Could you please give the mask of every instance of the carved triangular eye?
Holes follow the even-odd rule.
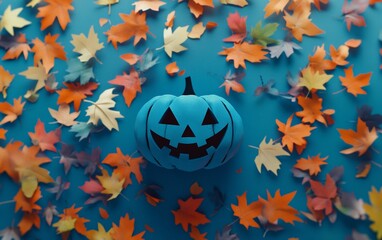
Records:
[[[218,122],[215,116],[210,109],[209,107],[208,109],[205,116],[203,121],[202,124],[202,125],[206,125],[217,124]]]
[[[179,125],[179,124],[170,107],[169,107],[164,114],[159,122],[159,123],[163,124],[174,125]]]

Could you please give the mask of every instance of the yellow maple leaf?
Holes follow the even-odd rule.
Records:
[[[313,89],[320,90],[326,90],[324,84],[328,82],[333,76],[334,75],[328,75],[325,73],[319,73],[318,71],[314,71],[310,66],[301,71],[302,76],[300,77],[299,81],[298,86],[302,86],[306,87],[309,91]]]
[[[113,240],[110,233],[111,233],[111,229],[107,232],[101,223],[98,223],[98,230],[91,230],[86,233],[86,237],[89,239],[96,240]]]
[[[116,105],[116,102],[112,99],[118,95],[112,93],[115,88],[111,88],[106,90],[100,95],[98,101],[94,102],[87,100],[84,102],[89,102],[93,104],[87,108],[86,112],[86,116],[89,116],[89,121],[87,122],[92,124],[97,125],[100,120],[104,126],[109,130],[116,129],[117,131],[119,130],[118,125],[117,118],[123,118],[119,111],[110,110]]]
[[[48,79],[49,75],[46,71],[45,67],[40,63],[39,61],[37,66],[28,67],[28,69],[18,74],[25,77],[30,80],[34,80],[37,81],[33,92],[36,92],[45,86],[45,81]]]
[[[77,219],[75,218],[70,217],[66,217],[61,219],[57,222],[53,224],[53,227],[57,228],[57,233],[60,234],[71,231],[72,230],[75,228],[75,223]]]
[[[97,35],[94,30],[94,26],[91,26],[87,37],[82,33],[79,35],[72,35],[73,41],[72,39],[71,43],[74,47],[73,51],[78,53],[82,55],[78,57],[81,62],[87,62],[93,57],[97,60],[96,56],[96,52],[101,49],[104,48],[103,43],[100,43]]]
[[[109,201],[118,197],[121,192],[123,188],[123,184],[125,180],[123,177],[120,181],[120,179],[119,175],[113,172],[114,173],[110,176],[107,171],[103,169],[102,171],[102,175],[101,176],[97,176],[97,178],[101,184],[104,189],[101,193],[111,195],[108,200]]]
[[[277,174],[277,170],[280,169],[281,162],[276,158],[279,156],[290,156],[290,154],[286,151],[285,151],[280,143],[276,143],[271,139],[267,144],[266,140],[265,136],[259,147],[251,146],[249,147],[258,149],[258,154],[254,161],[259,172],[260,174],[262,165],[269,171],[273,172],[276,176]]]
[[[380,239],[382,238],[382,189],[381,187],[379,193],[376,188],[372,186],[372,190],[369,193],[370,205],[365,203],[364,206],[365,211],[367,214],[369,218],[373,223],[370,226],[371,229],[377,233],[377,238]]]
[[[0,30],[5,29],[9,34],[13,36],[14,34],[14,28],[22,28],[27,25],[31,24],[31,22],[23,18],[18,16],[24,8],[17,8],[12,10],[10,5],[9,5],[4,12],[2,18],[1,16],[0,25]]]
[[[42,0],[30,0],[28,4],[25,6],[29,7],[33,7],[32,8],[36,6],[37,4],[41,3]]]
[[[249,4],[248,3],[246,0],[220,0],[220,3],[225,4],[233,5],[243,7]]]
[[[176,28],[174,32],[173,33],[172,28],[165,28],[164,31],[164,46],[161,46],[163,47],[156,49],[158,50],[164,48],[167,55],[171,58],[173,52],[178,53],[186,50],[188,49],[181,45],[183,43],[187,40],[189,32],[187,30],[189,26],[185,26]]]

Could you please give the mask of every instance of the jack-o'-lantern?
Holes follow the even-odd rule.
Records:
[[[135,128],[135,136],[137,143],[137,147],[144,157],[151,162],[166,168],[175,168],[186,171],[193,171],[204,168],[208,169],[217,167],[231,159],[237,151],[241,142],[243,134],[243,127],[241,118],[231,104],[221,97],[214,95],[196,96],[192,87],[191,78],[187,77],[185,90],[182,96],[164,95],[155,97],[146,103],[139,112],[136,119]]]

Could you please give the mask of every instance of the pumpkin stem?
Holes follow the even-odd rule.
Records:
[[[185,89],[183,93],[183,95],[195,95],[195,94],[192,84],[191,77],[187,77],[185,78],[186,84]]]

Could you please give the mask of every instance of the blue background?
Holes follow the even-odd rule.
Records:
[[[169,78],[163,68],[173,60],[193,78],[193,85],[198,95],[217,94],[227,99],[242,116],[245,129],[244,141],[237,156],[221,168],[190,173],[164,169],[148,164],[143,170],[144,182],[141,186],[135,181],[122,192],[131,200],[119,197],[105,206],[111,217],[103,221],[99,216],[98,209],[103,204],[85,205],[80,215],[92,221],[86,224],[88,229],[95,229],[99,220],[108,229],[126,213],[136,219],[136,233],[142,231],[146,223],[154,229],[154,233],[146,232],[145,239],[188,239],[188,234],[174,224],[174,217],[171,211],[178,208],[177,199],[186,199],[189,195],[189,186],[197,180],[204,189],[203,195],[206,199],[200,209],[209,216],[211,223],[200,227],[201,232],[208,232],[207,239],[213,239],[216,231],[235,220],[232,213],[223,208],[216,216],[210,216],[214,207],[206,197],[215,185],[226,195],[226,206],[237,202],[236,197],[246,191],[249,201],[256,200],[258,195],[265,198],[267,189],[273,194],[279,188],[282,194],[298,191],[291,205],[301,211],[307,211],[305,191],[299,180],[294,178],[290,170],[300,156],[283,157],[278,177],[264,170],[260,175],[252,161],[258,153],[246,145],[259,145],[264,136],[275,139],[279,137],[275,119],[285,122],[292,113],[300,109],[298,105],[287,100],[266,96],[256,97],[253,90],[260,85],[259,75],[267,80],[274,79],[279,90],[287,90],[286,75],[289,70],[295,76],[308,62],[308,55],[312,55],[315,47],[324,44],[327,50],[331,44],[337,47],[350,38],[361,38],[363,42],[360,48],[351,52],[349,60],[354,66],[355,73],[373,72],[370,86],[365,88],[368,94],[356,98],[345,92],[335,95],[331,94],[342,88],[337,77],[344,72],[341,68],[334,71],[334,77],[327,85],[327,91],[319,93],[324,99],[324,109],[330,108],[335,109],[335,124],[326,128],[320,124],[308,139],[308,146],[302,157],[318,155],[329,156],[328,163],[319,176],[321,180],[333,167],[343,165],[345,169],[342,188],[346,192],[354,191],[356,196],[368,202],[368,192],[372,186],[381,187],[380,168],[373,166],[370,175],[365,179],[355,179],[356,167],[361,161],[355,157],[342,155],[338,152],[347,147],[340,138],[336,128],[355,129],[356,108],[369,103],[377,113],[382,113],[381,102],[382,77],[379,68],[380,64],[378,34],[382,26],[380,5],[367,9],[364,15],[367,23],[365,28],[353,27],[349,33],[341,16],[342,1],[333,1],[322,11],[313,10],[311,17],[318,27],[324,30],[325,34],[314,38],[304,37],[300,50],[289,58],[271,59],[259,64],[247,64],[246,76],[242,82],[247,92],[243,94],[232,93],[228,98],[222,88],[218,88],[228,70],[233,68],[232,62],[226,64],[225,57],[217,55],[223,48],[232,46],[221,41],[231,33],[225,21],[229,14],[238,11],[243,16],[248,16],[247,25],[248,30],[259,21],[281,23],[275,37],[283,40],[285,32],[281,29],[285,26],[281,16],[273,16],[264,21],[264,7],[268,1],[250,1],[249,7],[241,8],[222,5],[215,0],[215,9],[208,9],[202,18],[202,22],[213,21],[219,24],[217,28],[204,34],[200,40],[189,40],[184,44],[189,50],[169,58],[163,50],[154,51],[161,63],[146,73],[147,81],[129,109],[125,104],[122,95],[116,98],[117,108],[125,118],[119,121],[120,131],[104,132],[92,135],[89,140],[79,142],[67,128],[63,131],[63,142],[76,145],[76,150],[89,152],[96,147],[102,147],[101,160],[119,146],[126,155],[136,151],[133,129],[136,114],[146,101],[155,96],[168,93],[178,95],[183,91],[184,83],[183,77]],[[71,21],[65,32],[61,31],[57,22],[46,31],[40,31],[40,20],[35,18],[37,9],[25,8],[20,15],[33,23],[21,30],[30,41],[37,37],[41,39],[49,32],[61,34],[58,40],[64,47],[68,58],[76,57],[71,44],[71,34],[87,34],[92,24],[105,46],[97,55],[103,64],[96,64],[94,71],[100,86],[90,100],[96,100],[103,90],[113,87],[108,81],[128,70],[128,66],[119,56],[124,53],[143,53],[146,48],[154,49],[163,46],[163,28],[168,13],[176,9],[175,27],[198,23],[190,13],[186,3],[179,4],[175,1],[170,1],[157,13],[149,14],[147,22],[153,35],[148,35],[148,40],[133,47],[132,40],[115,50],[111,44],[107,44],[105,33],[110,26],[99,27],[98,21],[100,17],[109,18],[113,25],[121,23],[118,13],[130,13],[132,1],[122,0],[119,4],[112,6],[112,14],[108,16],[106,7],[96,6],[92,0],[74,1],[75,11],[71,12]],[[336,223],[332,225],[327,219],[320,227],[301,216],[306,222],[293,225],[282,224],[286,230],[267,234],[266,239],[284,239],[297,236],[301,239],[343,239],[350,234],[352,229],[368,233],[373,239],[376,235],[369,230],[369,221],[355,221],[339,213]],[[19,140],[31,146],[28,132],[33,132],[38,118],[44,122],[47,130],[51,130],[58,126],[46,124],[53,121],[47,108],[57,109],[57,94],[49,94],[42,89],[39,101],[34,104],[27,103],[23,115],[14,124],[7,124],[7,140]],[[88,179],[81,169],[73,168],[64,179],[71,182],[70,190],[66,191],[58,203],[53,195],[44,191],[40,205],[46,206],[49,200],[57,205],[60,212],[74,203],[81,207],[88,196],[78,188]],[[1,65],[16,76],[8,91],[7,101],[21,96],[36,83],[17,74],[33,64],[32,54],[28,60],[2,61]],[[137,193],[147,184],[159,184],[163,189],[160,193],[165,200],[156,207],[149,205],[143,197],[136,197]],[[0,178],[0,201],[11,200],[20,187],[3,174]],[[20,214],[14,214],[14,205],[0,205],[0,230],[19,220]],[[58,238],[54,228],[42,222],[41,230],[31,230],[26,239],[49,239]],[[242,239],[262,239],[263,230],[252,228],[247,230],[236,222],[232,229]],[[45,165],[53,177],[64,176],[63,166],[51,153],[52,163]],[[67,65],[64,61],[56,60],[53,71],[58,71],[57,80],[62,83]],[[0,5],[0,13],[10,4],[15,8],[24,6],[27,1],[3,0]],[[86,103],[82,103],[80,120],[85,120]],[[379,138],[373,146],[377,149],[382,149],[382,142]],[[373,160],[381,164],[380,155],[374,153]],[[241,168],[242,174],[234,173]],[[78,234],[72,236],[78,239]]]

